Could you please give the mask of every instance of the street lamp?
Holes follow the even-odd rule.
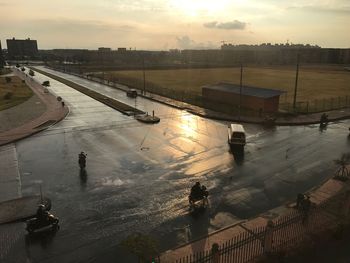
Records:
[[[145,74],[145,65],[144,56],[142,60],[143,62],[143,95],[146,95],[146,89]]]
[[[297,89],[298,83],[299,67],[299,63],[300,55],[298,51],[297,56],[296,74],[295,85],[294,94],[293,105],[294,113],[296,110],[296,103]]]
[[[243,65],[241,61],[240,66],[240,86],[239,101],[239,121],[241,118],[241,109],[242,93],[242,88],[243,72]]]

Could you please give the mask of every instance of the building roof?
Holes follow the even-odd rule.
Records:
[[[247,86],[242,86],[242,95],[258,97],[263,98],[269,98],[281,95],[281,94],[285,93],[285,91],[270,89],[262,88]],[[223,91],[238,94],[240,94],[240,86],[235,84],[222,82],[217,84],[204,86],[201,88]]]

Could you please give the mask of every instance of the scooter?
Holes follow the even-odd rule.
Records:
[[[45,214],[44,218],[40,220],[38,218],[34,218],[30,219],[26,222],[26,229],[30,234],[43,231],[50,230],[55,231],[59,229],[59,224],[58,226],[59,220],[59,219],[50,213],[46,211]]]
[[[201,196],[195,197],[190,194],[188,198],[189,198],[190,210],[192,212],[204,211],[208,206],[208,198],[209,192],[207,191],[205,186],[203,186],[202,189],[203,193]]]
[[[190,203],[190,211],[193,212],[201,211],[206,209],[208,205],[208,200],[206,196],[203,196],[203,198],[194,200],[191,202]]]

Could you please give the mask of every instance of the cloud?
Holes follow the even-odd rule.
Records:
[[[6,28],[0,22],[0,31],[4,32],[8,31],[8,33],[3,35],[7,37],[25,38],[28,37],[39,40],[38,41],[39,48],[95,48],[101,46],[119,47],[133,44],[132,40],[138,35],[142,33],[139,29],[139,25],[134,23],[130,24],[127,22],[120,21],[120,23],[105,22],[100,20],[55,18],[51,19],[42,19],[29,19],[18,21],[11,23],[11,31]],[[10,32],[15,32],[15,35],[14,35]]]
[[[350,6],[337,7],[321,6],[308,5],[306,6],[291,6],[286,9],[289,10],[299,10],[309,12],[320,13],[324,13],[340,15],[350,15]]]
[[[127,32],[135,30],[135,26],[122,23],[118,24],[118,23],[115,24],[97,20],[79,20],[63,18],[55,19],[35,19],[27,20],[26,23],[37,28],[45,28],[51,31],[60,32],[74,32],[85,33],[90,34],[100,32],[108,32],[112,31],[119,32]]]
[[[246,28],[247,24],[247,23],[236,20],[229,22],[219,22],[215,21],[206,23],[204,23],[204,27],[211,28],[223,29],[228,30],[243,30]]]
[[[193,40],[192,40],[187,36],[183,36],[181,37],[176,37],[177,45],[179,48],[184,49],[188,49],[193,47],[195,43]]]
[[[190,37],[186,35],[181,37],[176,37],[177,47],[181,49],[215,49],[219,47],[217,46],[216,46],[210,41],[209,41],[205,43],[193,41]]]

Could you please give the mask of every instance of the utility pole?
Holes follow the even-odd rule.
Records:
[[[143,94],[146,95],[146,90],[145,75],[145,65],[144,56],[143,59]]]
[[[242,94],[242,84],[243,80],[242,82],[243,78],[243,65],[241,61],[240,70],[240,87],[239,102],[239,121],[241,118],[241,110]]]
[[[297,56],[296,74],[295,85],[294,93],[293,108],[295,112],[296,110],[296,105],[297,89],[298,83],[299,67],[299,63],[300,55],[298,51]]]

